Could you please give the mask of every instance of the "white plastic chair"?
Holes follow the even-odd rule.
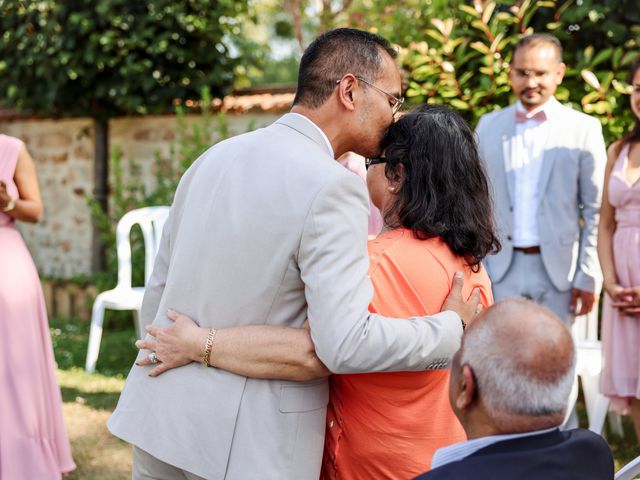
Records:
[[[139,225],[143,234],[145,249],[145,285],[151,274],[155,258],[159,247],[162,231],[169,212],[169,207],[165,206],[156,207],[146,207],[133,210],[125,214],[118,223],[116,230],[116,238],[118,269],[118,280],[115,288],[101,293],[96,297],[93,305],[90,332],[85,368],[88,373],[94,373],[99,351],[102,334],[102,328],[105,309],[118,310],[133,310],[137,336],[142,339],[139,322],[139,316],[145,287],[132,287],[132,274],[130,232],[134,225]]]
[[[601,343],[597,340],[598,334],[598,320],[597,311],[593,311],[588,314],[576,318],[572,328],[572,332],[577,351],[576,376],[580,378],[586,407],[589,430],[602,435],[610,400],[599,392],[599,381],[602,368]],[[573,386],[564,423],[567,424],[574,409],[578,394],[577,379]]]
[[[587,414],[589,422],[588,429],[601,435],[607,415],[610,400],[599,392],[599,381],[602,368],[602,361],[601,342],[597,341],[585,341],[577,342],[577,373],[581,380]]]
[[[640,473],[640,455],[627,464],[616,473],[614,477],[615,480],[631,480],[637,477]]]
[[[608,412],[610,400],[599,392],[599,383],[602,366],[602,360],[601,343],[598,339],[598,313],[595,309],[587,315],[576,317],[572,330],[577,352],[576,375],[580,378],[587,412],[589,430],[602,435],[605,421],[608,416],[611,431],[620,437],[624,436],[620,416],[612,412]],[[575,384],[570,397],[569,408],[564,423],[568,421],[570,413],[574,408],[578,393],[577,384]]]

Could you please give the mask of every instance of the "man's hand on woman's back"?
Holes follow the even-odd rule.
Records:
[[[464,281],[464,276],[462,272],[455,272],[451,290],[442,307],[442,311],[449,310],[458,314],[465,324],[468,325],[472,323],[483,307],[480,303],[480,291],[478,288],[474,289],[468,299],[464,299],[462,292]]]

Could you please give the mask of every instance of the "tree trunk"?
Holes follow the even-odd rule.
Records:
[[[108,119],[96,119],[94,121],[94,185],[94,197],[106,214],[108,211],[108,189],[109,167],[109,126]],[[99,230],[94,221],[93,228],[92,251],[92,272],[96,273],[105,269],[105,246],[101,240]]]

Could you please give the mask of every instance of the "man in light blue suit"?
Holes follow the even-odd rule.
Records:
[[[562,60],[562,47],[554,36],[543,34],[534,34],[522,38],[515,47],[510,67],[510,79],[513,91],[518,100],[514,105],[482,117],[477,128],[481,154],[492,184],[497,226],[503,247],[501,253],[486,259],[486,266],[493,283],[495,300],[515,296],[526,297],[548,307],[570,326],[576,315],[583,315],[592,310],[601,287],[601,275],[596,248],[597,228],[606,160],[606,151],[599,120],[560,104],[554,95],[563,78],[566,68]]]

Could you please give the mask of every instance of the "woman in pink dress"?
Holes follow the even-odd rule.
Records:
[[[602,318],[602,331],[604,370],[601,379],[601,392],[611,398],[612,409],[620,413],[631,413],[638,439],[640,439],[640,61],[631,67],[630,78],[633,88],[631,99],[631,108],[636,117],[636,123],[632,131],[609,147],[604,194],[598,236],[598,251],[604,278],[605,297]]]
[[[43,295],[35,266],[19,232],[15,227],[15,221],[37,222],[43,210],[33,161],[21,140],[0,134],[0,291],[0,480],[56,480],[75,468],[64,426],[60,391],[55,378],[55,365]]]

